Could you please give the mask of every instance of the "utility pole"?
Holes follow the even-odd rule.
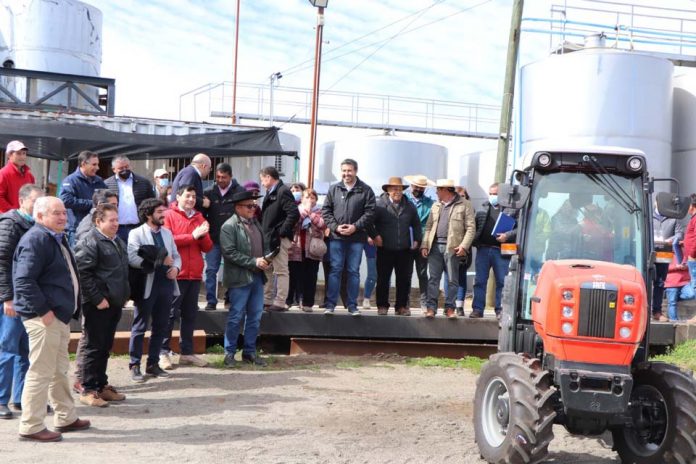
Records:
[[[319,6],[317,12],[317,24],[316,31],[315,54],[314,77],[313,86],[313,94],[311,111],[310,138],[308,176],[307,186],[312,189],[314,185],[314,174],[316,154],[318,105],[321,67],[321,60],[324,22],[324,7]]]
[[[505,182],[509,148],[512,111],[517,64],[521,31],[521,21],[524,4],[524,0],[514,0],[510,30],[506,64],[506,69],[503,98],[500,121],[498,146],[496,162],[495,177],[495,182]]]
[[[232,123],[233,125],[237,123],[236,107],[237,79],[238,48],[239,34],[239,26],[240,6],[241,0],[237,0],[236,7],[236,17],[235,34],[234,57],[234,64],[233,87],[232,117]]]

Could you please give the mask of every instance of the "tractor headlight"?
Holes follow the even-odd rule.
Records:
[[[632,322],[633,320],[633,313],[630,311],[623,311],[622,316],[622,320],[625,322]]]
[[[567,301],[572,300],[573,296],[573,295],[572,291],[568,290],[564,290],[562,293],[562,298]]]
[[[623,299],[624,303],[629,305],[633,305],[635,303],[635,299],[633,295],[629,294],[625,294]]]
[[[627,327],[623,327],[619,330],[619,334],[621,338],[629,338],[631,335],[631,329]]]
[[[563,306],[562,309],[562,314],[564,318],[571,318],[573,315],[573,308],[569,306]]]
[[[551,163],[551,159],[552,161],[551,155],[548,153],[542,153],[538,156],[537,160],[538,164],[543,167],[548,167]]]
[[[573,329],[573,325],[571,323],[567,322],[566,322],[562,324],[562,327],[561,327],[564,334],[569,334],[571,333]]]
[[[627,167],[632,171],[639,171],[643,166],[643,162],[640,158],[636,157],[631,157],[627,162]]]

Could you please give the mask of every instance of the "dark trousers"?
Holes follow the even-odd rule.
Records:
[[[427,306],[428,274],[428,258],[422,256],[420,249],[412,252],[415,264],[415,268],[418,280],[420,296],[420,302],[422,309]]]
[[[395,309],[407,308],[409,304],[409,296],[411,285],[411,279],[413,268],[413,254],[408,250],[389,250],[379,247],[377,250],[376,266],[377,270],[376,303],[378,308],[389,308],[389,291],[392,272],[395,272],[396,294]]]
[[[300,271],[302,278],[301,297],[303,307],[310,307],[314,306],[318,272],[320,261],[309,259],[305,257],[301,263]]]
[[[97,309],[95,305],[87,304],[83,306],[84,322],[84,339],[81,377],[83,388],[87,391],[101,391],[108,382],[108,378],[106,373],[109,356],[113,343],[116,329],[122,313],[122,307],[115,308]]]
[[[144,335],[148,328],[150,318],[152,321],[152,328],[148,351],[147,366],[158,364],[160,351],[164,339],[167,334],[170,314],[173,300],[174,282],[162,274],[156,272],[151,293],[147,299],[136,302],[129,346],[130,361],[129,368],[140,364],[143,352]]]
[[[652,313],[654,314],[662,312],[662,306],[665,289],[665,282],[668,272],[669,264],[665,263],[656,263],[655,266],[656,270],[655,279],[653,283]]]
[[[166,337],[162,344],[161,352],[165,353],[170,351],[170,343],[172,331],[175,324],[180,318],[180,354],[185,355],[193,355],[193,335],[196,318],[198,310],[198,299],[201,282],[200,280],[178,280],[180,295],[175,299],[171,309]]]
[[[289,306],[297,302],[298,303],[302,301],[302,293],[304,276],[302,273],[302,261],[288,261],[289,273],[289,286],[288,295],[286,299],[286,304]]]

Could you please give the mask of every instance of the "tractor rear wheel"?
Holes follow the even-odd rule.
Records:
[[[553,406],[555,390],[551,383],[550,373],[542,369],[539,360],[512,353],[499,353],[492,356],[483,367],[477,383],[474,404],[474,416],[475,436],[482,458],[490,463],[501,464],[525,464],[539,462],[547,455],[549,444],[553,438],[552,426],[556,413]]]
[[[632,464],[675,463],[683,464],[696,462],[696,382],[692,376],[672,365],[659,362],[641,364],[634,373],[634,383],[631,395],[629,413],[632,418],[632,425],[612,430],[615,449],[623,462]]]

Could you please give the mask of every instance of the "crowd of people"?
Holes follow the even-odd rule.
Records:
[[[237,182],[228,163],[215,165],[213,186],[203,190],[203,182],[213,170],[211,158],[200,153],[169,182],[169,171],[157,169],[152,180],[132,172],[129,158],[117,155],[110,164],[114,175],[104,180],[98,175],[99,155],[88,151],[79,153],[77,170],[65,178],[58,197],[49,196],[37,185],[26,162],[28,149],[18,140],[6,145],[6,165],[0,171],[0,291],[3,315],[0,319],[0,420],[20,414],[19,438],[38,442],[61,440],[62,433],[86,429],[91,423],[77,416],[71,389],[87,407],[104,407],[127,398],[108,382],[107,369],[109,354],[124,305],[131,299],[135,305],[129,345],[129,376],[134,383],[144,382],[148,376],[166,378],[176,364],[206,367],[206,361],[194,353],[193,340],[202,282],[205,278],[206,310],[217,310],[221,304],[230,307],[224,336],[225,366],[237,365],[238,337],[242,332],[241,362],[264,367],[267,362],[257,354],[256,343],[263,311],[284,312],[295,306],[308,313],[318,306],[326,316],[334,315],[340,296],[347,313],[359,317],[360,265],[365,254],[368,268],[361,308],[370,308],[374,289],[377,315],[411,316],[411,307],[419,304],[426,318],[437,316],[444,274],[444,315],[449,318],[465,316],[466,273],[472,262],[472,246],[477,248],[471,318],[483,317],[489,273],[495,277],[495,313],[501,315],[501,292],[509,261],[500,246],[516,241],[516,211],[503,209],[497,202],[497,184],[490,185],[488,199],[476,213],[465,189],[451,179],[431,180],[421,174],[387,179],[379,196],[358,177],[358,162],[347,158],[340,163],[341,180],[330,187],[320,207],[318,192],[299,183],[285,185],[276,167],[261,168],[258,181]],[[676,318],[676,301],[693,298],[696,269],[696,223],[692,218],[683,238],[680,224],[654,214],[655,227],[667,243],[684,244],[684,250],[670,267],[658,268],[657,289],[666,289],[670,319]],[[81,320],[82,331],[77,350],[75,381],[68,379],[70,324],[72,318]],[[315,300],[319,265],[324,266],[325,290],[322,304]],[[418,278],[419,302],[410,301],[413,270]],[[655,291],[655,318],[661,318],[662,294]],[[45,416],[54,409],[54,432],[45,427]],[[222,264],[223,304],[218,301],[218,275]],[[504,213],[512,225],[503,231],[497,227]],[[180,327],[177,358],[173,327]],[[696,218],[696,195],[692,195],[690,214]],[[435,187],[436,200],[425,195],[425,189]],[[151,331],[146,356],[144,352],[145,333]],[[395,298],[389,297],[393,273]]]

